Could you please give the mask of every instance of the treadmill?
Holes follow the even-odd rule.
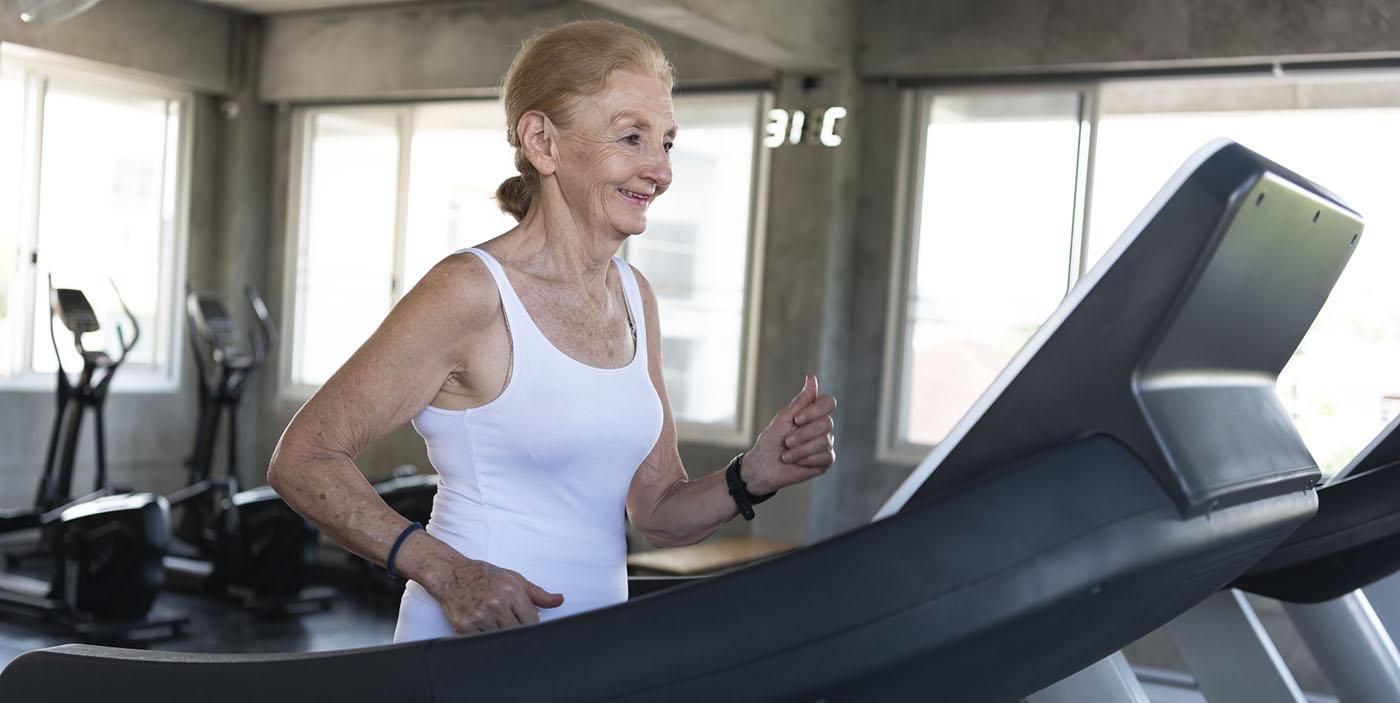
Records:
[[[1395,419],[1345,467],[1318,490],[1319,513],[1233,584],[1237,588],[1283,601],[1283,607],[1341,700],[1400,700],[1400,656],[1392,636],[1370,603],[1372,595],[1362,590],[1400,570],[1400,509],[1394,500],[1400,488],[1400,418]],[[1257,649],[1268,648],[1267,634],[1244,639],[1244,645]],[[1272,672],[1261,666],[1257,676],[1285,678],[1288,672]]]
[[[1319,509],[1317,516],[1288,538],[1281,546],[1248,571],[1235,585],[1239,588],[1288,602],[1317,603],[1332,600],[1400,571],[1400,508],[1395,499],[1400,493],[1400,418],[1394,419],[1362,452],[1318,490]]]
[[[145,701],[154,690],[200,690],[207,701],[389,700],[422,702],[478,698],[522,700],[885,700],[994,701],[1019,699],[1110,655],[1225,586],[1271,552],[1316,512],[1319,471],[1275,394],[1274,380],[1320,309],[1360,237],[1360,218],[1326,191],[1240,146],[1222,139],[1196,153],[1037,332],[946,439],[882,507],[872,524],[761,563],[548,623],[486,634],[345,651],[291,654],[186,654],[68,645],[25,653],[0,672],[0,699]]]

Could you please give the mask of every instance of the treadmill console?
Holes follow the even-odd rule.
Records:
[[[878,518],[956,490],[1034,451],[1093,435],[1108,435],[1123,443],[1148,466],[1187,516],[1251,501],[1259,495],[1310,489],[1322,476],[1275,393],[1274,382],[1321,308],[1360,238],[1362,219],[1328,192],[1236,143],[1220,139],[1199,151],[1173,177],[1123,235],[1073,289],[972,408],[877,513]]]

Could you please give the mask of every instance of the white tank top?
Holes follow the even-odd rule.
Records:
[[[483,250],[467,249],[485,263],[497,285],[512,342],[512,369],[505,390],[489,404],[460,412],[427,407],[411,423],[426,442],[429,459],[441,478],[427,531],[469,557],[516,571],[545,590],[564,594],[564,605],[540,611],[542,621],[626,601],[625,500],[632,477],[659,437],[664,414],[648,371],[647,331],[640,292],[629,264],[614,256],[636,337],[634,357],[626,366],[610,369],[590,367],[558,350],[535,325],[497,261]],[[413,595],[431,598],[417,583],[408,584]]]

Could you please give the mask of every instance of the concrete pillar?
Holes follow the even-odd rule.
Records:
[[[797,145],[786,144],[774,150],[771,162],[759,345],[762,352],[757,370],[755,431],[761,429],[800,389],[804,371],[818,375],[821,390],[845,397],[852,238],[855,226],[860,159],[859,140],[848,137],[839,147],[827,147],[814,138]],[[784,490],[764,508],[752,531],[756,537],[806,543],[813,538],[840,481],[845,410],[838,408],[836,415],[837,465],[828,475]],[[846,107],[849,115],[840,127],[843,135],[855,135],[860,128],[860,85],[852,68],[835,73],[812,76],[781,73],[777,82],[775,106],[788,111],[803,110],[813,125],[823,109],[835,106]]]
[[[206,262],[191,261],[192,271],[202,264],[209,276],[204,282],[194,281],[196,286],[219,292],[232,315],[245,330],[252,330],[255,322],[243,293],[244,285],[252,284],[266,297],[270,283],[267,264],[270,241],[270,198],[273,108],[258,100],[258,81],[264,20],[246,15],[234,21],[230,51],[229,93],[214,97],[214,116],[221,135],[218,165],[220,180],[215,219],[215,240],[207,248],[209,258]],[[276,393],[275,365],[265,365],[245,390],[238,418],[238,471],[245,487],[264,484],[269,451],[260,449],[258,416],[259,398],[264,392]],[[213,466],[226,467],[227,447],[227,420],[221,428]]]

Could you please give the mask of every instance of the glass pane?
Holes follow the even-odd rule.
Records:
[[[15,368],[20,362],[23,339],[20,326],[14,321],[22,317],[23,298],[14,289],[20,275],[17,258],[20,232],[21,178],[23,162],[24,113],[26,106],[22,71],[0,69],[0,378],[7,377],[22,369]]]
[[[716,95],[675,97],[673,104],[680,131],[671,154],[674,182],[649,210],[647,232],[629,241],[623,255],[650,279],[657,297],[663,335],[663,365],[673,411],[679,421],[730,426],[737,425],[743,340],[743,317],[748,246],[757,95]]]
[[[82,289],[100,317],[102,334],[83,338],[86,349],[118,349],[118,330],[131,337],[111,285],[114,281],[141,326],[140,340],[127,359],[132,364],[159,364],[160,340],[168,333],[159,328],[160,300],[166,232],[173,232],[173,207],[167,207],[167,180],[175,179],[174,162],[166,152],[178,103],[164,99],[93,91],[52,81],[45,96],[38,219],[38,263],[34,294],[33,370],[43,372],[57,368],[49,333],[47,278],[52,273],[55,286]],[[55,320],[58,344],[66,366],[82,367],[70,334]]]
[[[1081,102],[1076,92],[936,96],[931,100],[915,246],[914,279],[908,299],[901,440],[928,445],[940,441],[1053,309],[1066,291],[1072,238]]]
[[[515,174],[513,149],[506,141],[505,116],[499,100],[422,105],[415,108],[411,148],[404,281],[401,291],[408,291],[435,263],[458,249],[477,245],[516,226],[514,218],[500,211],[493,196],[503,180]]]
[[[1400,278],[1393,275],[1394,261],[1400,261],[1400,203],[1393,194],[1400,171],[1400,141],[1394,136],[1400,108],[1292,109],[1161,114],[1105,115],[1099,129],[1091,247],[1100,254],[1188,155],[1213,137],[1230,137],[1330,189],[1364,216],[1366,224],[1362,242],[1317,320],[1279,379],[1279,392],[1321,468],[1330,475],[1344,466],[1400,409]]]
[[[398,113],[394,110],[361,110],[317,111],[309,121],[306,177],[298,263],[292,377],[294,383],[320,385],[364,342],[390,309],[399,156]]]

